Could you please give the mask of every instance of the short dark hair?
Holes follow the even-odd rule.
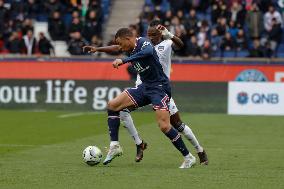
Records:
[[[161,21],[157,19],[153,20],[152,20],[149,25],[151,27],[155,27],[159,25],[161,25]]]
[[[132,31],[128,28],[121,28],[116,32],[115,37],[115,39],[125,37],[123,38],[128,37],[133,37],[133,35]]]

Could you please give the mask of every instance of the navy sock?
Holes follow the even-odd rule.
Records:
[[[185,156],[189,154],[189,152],[184,143],[179,133],[173,128],[172,128],[166,133],[165,134],[172,142],[175,147],[181,152],[183,156]]]
[[[109,133],[111,141],[118,141],[118,135],[120,123],[119,111],[117,112],[118,111],[107,110],[108,112],[108,123]]]

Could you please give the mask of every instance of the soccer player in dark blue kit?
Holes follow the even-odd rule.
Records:
[[[141,37],[137,39],[128,28],[120,28],[115,35],[115,41],[119,46],[121,51],[129,53],[129,57],[122,59],[116,59],[113,63],[113,67],[116,68],[126,63],[131,63],[141,77],[142,83],[135,88],[131,88],[126,90],[116,97],[108,102],[108,123],[110,138],[111,139],[109,151],[106,158],[103,163],[105,165],[111,162],[116,157],[123,153],[118,141],[118,134],[120,122],[120,111],[126,108],[133,109],[151,104],[155,112],[157,121],[161,131],[168,137],[176,148],[181,152],[184,157],[184,161],[180,167],[181,168],[190,168],[192,156],[186,147],[179,133],[175,129],[170,126],[170,116],[168,106],[169,100],[171,97],[171,90],[169,80],[167,76],[164,73],[158,57],[154,48],[150,41],[146,38]]]

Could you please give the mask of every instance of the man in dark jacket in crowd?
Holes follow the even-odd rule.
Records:
[[[87,45],[87,41],[84,39],[82,37],[80,32],[75,32],[71,35],[71,39],[68,45],[68,51],[69,51],[71,55],[81,55],[86,54],[82,51],[82,47]]]
[[[48,30],[53,41],[54,40],[65,40],[66,38],[66,31],[65,26],[62,20],[61,21],[61,16],[59,12],[57,11],[56,10],[53,14],[51,19],[49,19],[48,26]]]
[[[50,42],[45,36],[44,33],[40,32],[42,33],[39,33],[39,40],[38,44],[39,52],[44,55],[51,55],[51,53],[54,54],[54,48]]]

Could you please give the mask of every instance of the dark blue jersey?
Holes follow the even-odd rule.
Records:
[[[137,38],[136,46],[132,52],[131,52],[129,57],[123,59],[123,63],[125,63],[130,62],[133,66],[140,76],[143,83],[147,85],[153,85],[170,81],[163,71],[163,69],[159,61],[158,55],[156,53],[155,49],[151,43],[147,38],[141,37],[142,38]]]

